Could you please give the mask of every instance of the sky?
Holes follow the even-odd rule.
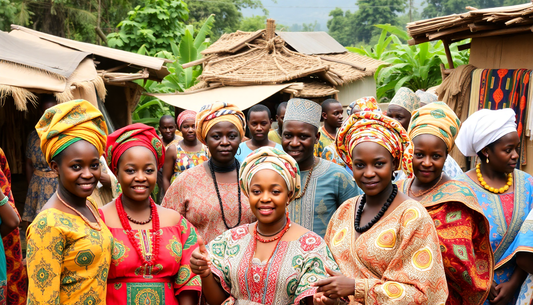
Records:
[[[271,0],[262,0],[262,3],[269,12],[269,18],[275,19],[277,24],[281,24],[290,27],[294,24],[311,23],[317,22],[321,31],[327,31],[327,21],[329,18],[329,12],[338,7],[344,10],[349,10],[353,12],[357,10],[356,0],[278,0],[275,2]],[[263,15],[262,10],[243,9],[242,12],[245,17],[248,17],[254,15]],[[415,0],[415,7],[419,6],[423,0]]]

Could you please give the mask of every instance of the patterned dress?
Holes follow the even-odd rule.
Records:
[[[284,304],[299,304],[304,298],[313,296],[317,288],[310,285],[321,279],[328,277],[325,267],[338,271],[338,267],[323,239],[313,232],[307,232],[298,239],[293,241],[280,241],[271,258],[267,264],[254,257],[253,236],[249,230],[249,225],[243,225],[227,231],[210,242],[207,247],[212,262],[211,271],[219,278],[222,288],[231,296],[222,304],[268,304]],[[267,272],[262,272],[266,267]]]
[[[448,285],[449,297],[446,304],[450,305],[461,304],[482,304],[488,296],[493,278],[494,257],[490,246],[489,225],[487,218],[485,217],[474,193],[466,183],[459,181],[448,181],[422,197],[419,201],[427,209],[435,224],[439,238]],[[411,179],[399,181],[397,185],[403,193],[408,194]]]
[[[468,176],[465,174],[461,176],[459,180],[466,182],[474,191],[477,197],[479,203],[490,224],[490,241],[494,254],[495,267],[494,274],[494,281],[498,284],[509,281],[516,267],[514,259],[516,252],[523,250],[529,252],[533,252],[531,246],[533,240],[527,238],[528,231],[533,228],[525,220],[533,209],[533,177],[525,172],[518,170],[514,170],[514,192],[498,195],[487,191],[481,187]],[[518,297],[522,298],[517,291],[513,300],[512,305]],[[490,304],[487,300],[485,304]]]
[[[326,132],[323,126],[319,129],[320,136],[319,140],[315,145],[314,152],[315,156],[320,157],[321,157],[324,148],[335,142],[335,138],[334,135],[330,135],[327,131]]]
[[[134,305],[147,304],[155,304],[178,305],[177,295],[184,291],[196,291],[201,292],[201,282],[199,276],[192,273],[189,264],[189,260],[193,251],[198,247],[196,231],[193,226],[182,217],[180,224],[174,226],[161,228],[159,232],[161,236],[158,260],[153,268],[145,268],[135,248],[122,228],[109,228],[114,238],[114,247],[107,285],[107,305],[115,305],[130,304]],[[147,234],[148,230],[138,230],[136,234],[137,239],[145,241],[147,245],[151,244],[151,234]],[[142,254],[147,253],[145,247],[141,246]]]
[[[55,192],[58,185],[57,175],[49,166],[41,150],[40,143],[41,143],[36,131],[32,131],[28,137],[26,149],[26,158],[31,159],[34,168],[34,172],[31,178],[26,198],[22,220],[32,222],[41,209]]]
[[[227,230],[222,217],[222,213],[212,177],[208,174],[203,166],[196,166],[186,171],[178,177],[175,183],[170,186],[162,202],[162,206],[168,208],[178,211],[197,229],[198,233],[204,240],[207,243]],[[239,186],[237,182],[233,183],[222,183],[218,182],[218,186],[223,204],[224,213],[226,221],[229,226],[234,226],[239,222],[238,215],[238,201],[237,194]],[[247,224],[255,221],[255,217],[250,209],[248,198],[241,192],[241,213],[240,224]]]
[[[5,252],[7,272],[7,304],[14,305],[19,305],[26,304],[28,285],[28,281],[26,269],[22,261],[21,240],[19,228],[17,228],[6,236],[2,238],[3,246]],[[0,187],[5,196],[9,198],[9,203],[17,214],[19,215],[15,205],[15,202],[11,190],[11,173],[4,153],[2,149],[0,149]]]
[[[207,146],[203,145],[200,151],[194,152],[188,152],[184,150],[179,144],[180,143],[175,143],[177,156],[174,168],[174,173],[171,178],[170,183],[171,183],[182,173],[186,170],[201,164],[209,159],[209,154]]]
[[[100,219],[101,231],[90,228],[81,217],[66,213],[52,208],[42,211],[28,228],[27,260],[29,279],[29,287],[28,304],[70,304],[74,305],[83,304],[106,304],[107,281],[111,259],[113,244],[113,236],[105,224]]]
[[[346,201],[337,211],[331,220],[325,239],[332,252],[335,259],[344,275],[355,279],[355,295],[349,297],[352,304],[419,304],[436,305],[445,304],[448,294],[447,284],[438,242],[438,236],[431,218],[425,208],[419,203],[413,200],[406,200],[388,215],[384,217],[369,230],[355,238],[354,222],[357,202],[360,196]]]

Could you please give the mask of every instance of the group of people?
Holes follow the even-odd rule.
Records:
[[[158,135],[153,127],[134,123],[109,134],[101,112],[87,101],[77,100],[48,107],[35,127],[42,157],[58,184],[27,229],[28,304],[320,304],[531,304],[533,289],[533,177],[517,169],[519,139],[513,110],[480,110],[463,122],[442,102],[420,100],[424,93],[401,88],[385,114],[372,96],[359,99],[350,105],[345,119],[342,104],[332,99],[319,104],[305,99],[292,99],[276,108],[277,128],[271,130],[270,109],[259,104],[249,109],[247,115],[231,103],[217,102],[203,106],[199,112],[183,111],[177,119],[162,117]],[[18,216],[9,196],[9,179],[0,177],[0,232],[4,238],[18,226]],[[103,168],[118,182],[117,196],[102,206],[91,197],[101,180]],[[449,154],[455,145],[465,155],[481,161],[465,174]],[[5,297],[10,282],[0,260],[0,288]],[[247,125],[251,138],[243,141]]]

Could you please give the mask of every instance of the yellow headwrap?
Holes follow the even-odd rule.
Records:
[[[460,121],[452,109],[443,102],[434,102],[418,109],[413,113],[408,131],[409,136],[412,140],[417,136],[423,134],[431,134],[443,140],[446,144],[448,153],[452,150],[456,136],[458,134],[461,123]]]
[[[105,147],[107,136],[107,128],[101,112],[90,103],[84,100],[74,100],[69,102],[63,103],[50,108],[45,112],[35,127],[41,141],[41,149],[47,162],[50,163],[52,158],[61,152],[70,145],[80,140],[84,140],[95,146],[101,156]]]
[[[196,117],[196,131],[198,140],[206,146],[206,137],[209,130],[217,123],[224,121],[230,122],[236,126],[240,134],[241,138],[243,138],[245,133],[245,116],[236,106],[230,103],[220,102],[214,102],[216,103],[204,105],[200,110]]]

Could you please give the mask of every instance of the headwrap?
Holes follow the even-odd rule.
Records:
[[[464,156],[476,156],[476,154],[488,145],[496,141],[509,133],[517,131],[516,116],[515,111],[509,108],[495,110],[482,109],[474,113],[463,122],[462,127],[458,134],[456,141],[455,141],[458,148]]]
[[[214,102],[216,103],[203,105],[196,117],[196,131],[198,140],[206,146],[206,137],[209,130],[216,124],[220,122],[226,121],[230,122],[236,126],[242,139],[244,137],[246,124],[244,114],[240,111],[238,107],[233,104],[224,102]]]
[[[413,113],[408,132],[409,137],[413,139],[417,136],[423,134],[431,134],[443,140],[446,145],[448,153],[453,149],[455,137],[457,136],[461,123],[460,121],[452,109],[443,102],[434,102],[418,109]]]
[[[336,141],[336,146],[337,152],[344,162],[352,169],[352,150],[359,144],[365,142],[374,142],[386,148],[391,154],[398,164],[397,170],[402,168],[408,177],[412,176],[413,143],[400,123],[390,118],[379,112],[361,112],[351,115],[343,124],[337,134]]]
[[[178,115],[177,121],[177,125],[178,129],[181,129],[181,126],[183,122],[187,119],[191,119],[196,120],[197,113],[195,111],[189,110],[185,110]]]
[[[390,105],[397,105],[405,109],[410,113],[414,113],[412,112],[420,107],[420,99],[411,89],[404,87],[403,87],[398,90],[396,94],[393,98],[390,103]]]
[[[305,122],[318,128],[322,127],[320,121],[322,113],[322,109],[319,104],[309,100],[305,99],[298,98],[294,98],[289,100],[287,106],[283,122],[294,121],[298,121]]]
[[[156,159],[158,169],[162,168],[165,158],[165,152],[162,140],[157,134],[155,128],[140,123],[130,124],[114,132],[108,136],[105,155],[108,166],[115,175],[117,175],[118,165],[118,161],[124,152],[131,147],[140,146],[148,148],[154,155]]]
[[[354,101],[348,106],[347,110],[347,114],[350,115],[356,112],[361,111],[376,111],[381,112],[381,110],[376,100],[373,96],[366,96],[368,97],[363,97]]]
[[[296,161],[285,152],[272,147],[263,147],[254,151],[249,155],[246,158],[240,168],[239,178],[240,186],[246,196],[249,197],[250,184],[254,175],[259,171],[267,169],[275,171],[283,178],[286,183],[289,193],[292,192],[289,202],[290,202],[299,196],[301,188],[300,170]]]
[[[95,146],[101,157],[106,143],[107,129],[102,113],[97,108],[87,101],[83,100],[74,100],[68,102],[62,103],[48,109],[46,111],[38,122],[35,127],[41,141],[41,149],[47,162],[50,164],[52,158],[74,143],[80,140],[84,140]]]
[[[415,93],[419,98],[421,103],[428,104],[439,101],[438,100],[438,96],[432,93],[425,91],[423,91],[419,89]]]

